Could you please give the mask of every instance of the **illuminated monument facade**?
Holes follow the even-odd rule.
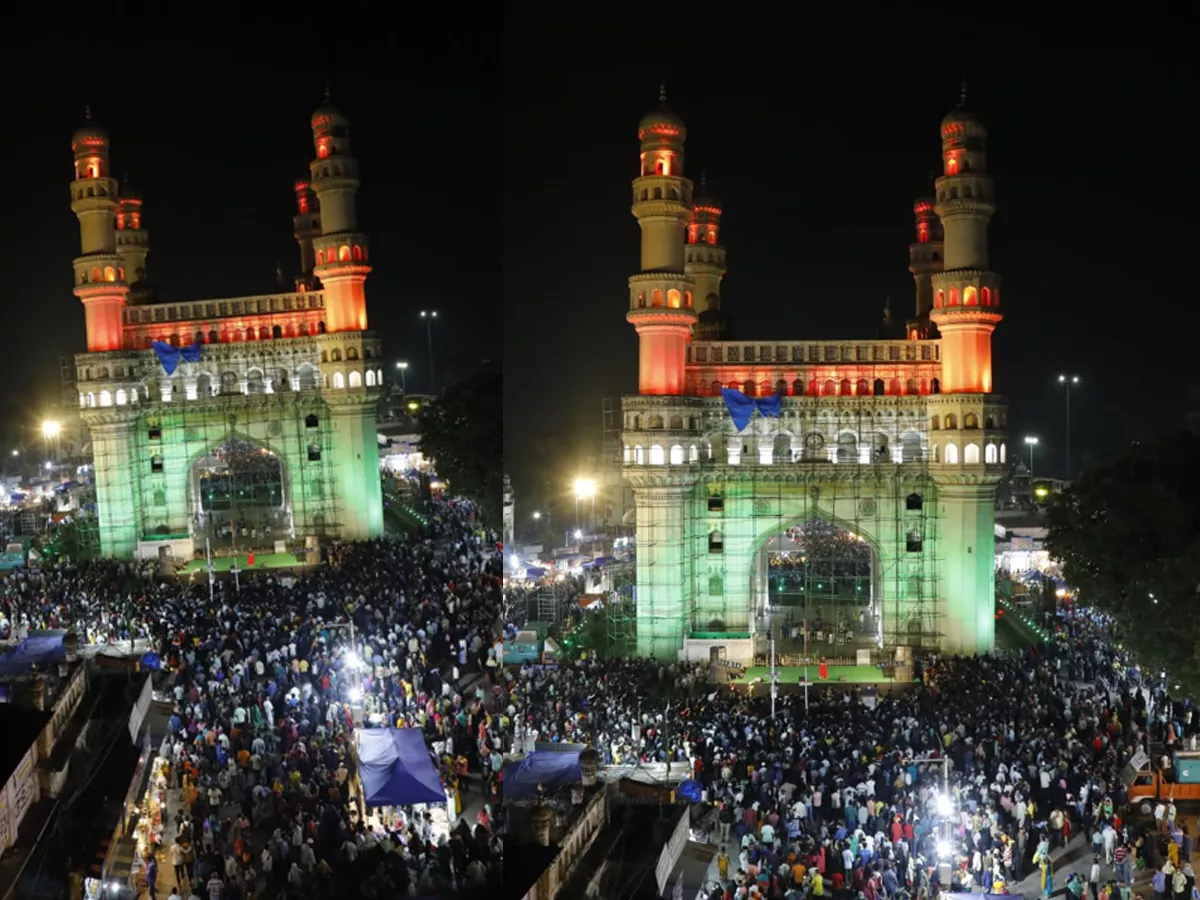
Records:
[[[999,277],[989,269],[987,231],[995,206],[986,162],[986,130],[966,106],[965,88],[962,101],[941,123],[942,170],[932,197],[915,203],[916,237],[910,248],[910,268],[916,283],[916,313],[895,339],[847,341],[732,339],[720,295],[726,260],[720,234],[721,202],[684,176],[686,125],[664,104],[640,120],[640,174],[633,182],[633,211],[641,230],[641,271],[630,278],[628,319],[639,336],[639,394],[623,398],[623,463],[636,498],[636,630],[639,656],[704,658],[715,643],[754,643],[770,606],[768,551],[792,529],[818,518],[872,548],[871,611],[879,625],[870,642],[877,647],[924,646],[957,653],[987,652],[994,644],[993,512],[995,488],[1005,469],[1006,408],[993,391],[990,337],[1001,318]],[[734,425],[721,390],[734,388],[771,410],[778,395],[779,416],[757,414],[741,432]]]
[[[204,551],[205,538],[235,549],[311,546],[322,536],[361,540],[382,534],[382,509],[377,450],[376,406],[383,380],[379,343],[367,329],[365,282],[370,270],[368,237],[358,230],[355,206],[360,171],[351,150],[348,120],[327,98],[311,117],[315,154],[308,177],[295,181],[294,235],[300,246],[301,270],[294,283],[271,294],[196,301],[161,301],[146,281],[147,240],[141,197],[112,178],[109,136],[89,120],[71,139],[75,162],[70,204],[80,223],[81,249],[74,263],[74,292],[85,308],[88,350],[75,356],[79,405],[92,437],[101,553],[108,557],[156,556],[164,546],[176,557]]]

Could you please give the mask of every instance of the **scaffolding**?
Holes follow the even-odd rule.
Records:
[[[858,650],[870,649],[874,659],[890,659],[896,647],[936,646],[943,628],[940,595],[940,533],[936,485],[929,472],[931,457],[929,400],[922,395],[898,397],[805,397],[785,402],[781,418],[756,417],[742,433],[735,433],[723,402],[690,397],[694,441],[658,450],[675,486],[661,485],[638,491],[649,533],[638,534],[639,574],[657,600],[653,617],[644,609],[637,623],[658,635],[681,634],[686,638],[755,637],[762,653],[768,634],[779,640],[781,653],[853,658]],[[771,556],[787,552],[794,554],[789,586],[771,582]],[[630,625],[625,616],[614,616],[612,628],[618,632]],[[661,601],[678,590],[679,606]],[[683,512],[682,528],[669,520]]]
[[[74,399],[90,429],[95,478],[98,538],[102,555],[126,557],[142,553],[142,543],[168,547],[168,555],[189,558],[211,544],[214,555],[240,555],[252,550],[294,552],[299,562],[311,558],[321,538],[340,536],[343,525],[343,489],[370,491],[376,437],[372,411],[375,399],[369,391],[361,404],[339,398],[330,403],[328,369],[334,369],[335,389],[347,383],[337,362],[350,361],[350,387],[362,386],[362,366],[369,368],[368,387],[381,383],[377,351],[361,332],[281,341],[204,344],[198,362],[182,361],[170,375],[153,350],[79,355],[75,361],[78,377]],[[345,480],[339,466],[363,467],[363,473]],[[338,349],[322,349],[336,337]]]

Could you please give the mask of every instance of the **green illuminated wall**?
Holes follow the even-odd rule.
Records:
[[[82,411],[91,431],[102,555],[130,559],[140,542],[187,536],[196,530],[193,521],[198,509],[196,461],[234,436],[273,453],[281,463],[284,503],[291,513],[292,536],[298,541],[311,534],[359,540],[383,535],[375,397],[364,398],[363,393],[307,391],[252,395],[237,393],[169,403],[148,403]],[[203,537],[195,550],[203,552]]]
[[[674,660],[690,633],[721,628],[727,632],[754,632],[769,592],[763,547],[777,533],[816,516],[864,538],[874,550],[873,596],[881,609],[885,644],[930,644],[952,653],[990,652],[994,645],[994,496],[1005,466],[1003,407],[982,394],[860,401],[835,407],[819,397],[786,398],[783,423],[759,419],[742,435],[734,434],[723,404],[699,397],[625,397],[624,474],[634,491],[637,533],[637,646],[639,655]],[[884,440],[887,451],[881,461],[834,460],[838,437],[852,430],[862,442]],[[815,458],[802,456],[812,434],[823,438]],[[908,510],[907,498],[915,493],[922,499],[918,509]],[[721,536],[719,553],[710,540],[716,532]],[[985,425],[959,429],[956,422]],[[921,540],[910,548],[911,535]]]

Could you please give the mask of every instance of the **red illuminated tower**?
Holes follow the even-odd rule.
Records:
[[[316,157],[310,164],[311,186],[319,204],[320,236],[314,237],[315,261],[313,272],[320,280],[323,287],[326,329],[330,333],[367,330],[365,281],[372,268],[368,264],[368,241],[366,235],[357,231],[356,193],[360,183],[357,159],[352,156],[348,121],[338,108],[331,104],[327,87],[324,103],[315,110],[311,119]]]
[[[140,193],[130,187],[127,180],[121,187],[116,222],[116,249],[121,261],[120,271],[124,271],[129,290],[126,299],[127,305],[136,305],[153,301],[153,293],[148,283],[146,260],[149,250],[149,237],[143,222],[143,199]]]
[[[935,211],[935,200],[931,198],[920,198],[914,204],[916,239],[910,246],[910,272],[914,275],[916,296],[915,316],[907,322],[906,333],[909,340],[924,340],[934,336],[929,317],[934,297],[933,276],[943,271],[943,255],[944,251],[942,227]]]
[[[694,336],[700,340],[720,340],[726,337],[727,319],[721,309],[721,283],[726,271],[725,247],[720,243],[720,223],[722,208],[719,198],[708,190],[706,175],[702,171],[699,189],[693,200],[692,217],[687,229],[687,245],[685,249],[685,271],[692,280],[698,315],[698,321],[694,329]]]
[[[298,243],[300,252],[300,273],[295,280],[297,290],[301,292],[315,290],[316,280],[314,276],[315,252],[314,241],[322,235],[320,207],[309,178],[300,178],[293,183],[297,204],[297,213],[293,216],[294,236]]]
[[[88,351],[121,350],[123,339],[123,313],[128,292],[125,269],[117,249],[116,216],[118,205],[118,183],[110,174],[109,136],[93,123],[89,107],[84,126],[71,138],[74,157],[74,180],[71,187],[72,209],[80,223],[81,253],[74,261],[74,291],[85,307]]]
[[[646,395],[677,395],[685,392],[686,348],[697,317],[693,302],[693,281],[687,272],[685,258],[685,236],[692,217],[692,183],[683,176],[686,129],[681,119],[666,107],[664,88],[660,94],[660,107],[643,117],[638,127],[641,146],[640,176],[633,181],[634,200],[632,209],[641,229],[641,271],[630,278],[630,307],[627,318],[639,335],[639,393]]]
[[[959,105],[942,120],[941,131],[944,174],[936,182],[936,212],[942,222],[944,247],[943,272],[932,276],[934,298],[930,318],[941,334],[941,393],[992,393],[991,335],[1001,319],[998,275],[989,270],[987,228],[995,210],[992,178],[986,172],[986,129],[966,107],[965,82]]]

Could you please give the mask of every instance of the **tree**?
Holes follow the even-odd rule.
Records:
[[[451,494],[471,499],[479,505],[485,522],[494,528],[499,525],[503,489],[502,378],[499,364],[486,363],[468,379],[451,384],[438,399],[426,405],[418,417],[422,453],[432,461],[439,476],[448,481]]]
[[[1165,671],[1192,696],[1200,693],[1200,568],[1200,436],[1184,432],[1154,444],[1137,446],[1125,457],[1111,466],[1090,470],[1051,503],[1048,512],[1049,532],[1046,543],[1050,556],[1060,561],[1066,581],[1077,588],[1082,601],[1114,616],[1121,638],[1144,666]]]

